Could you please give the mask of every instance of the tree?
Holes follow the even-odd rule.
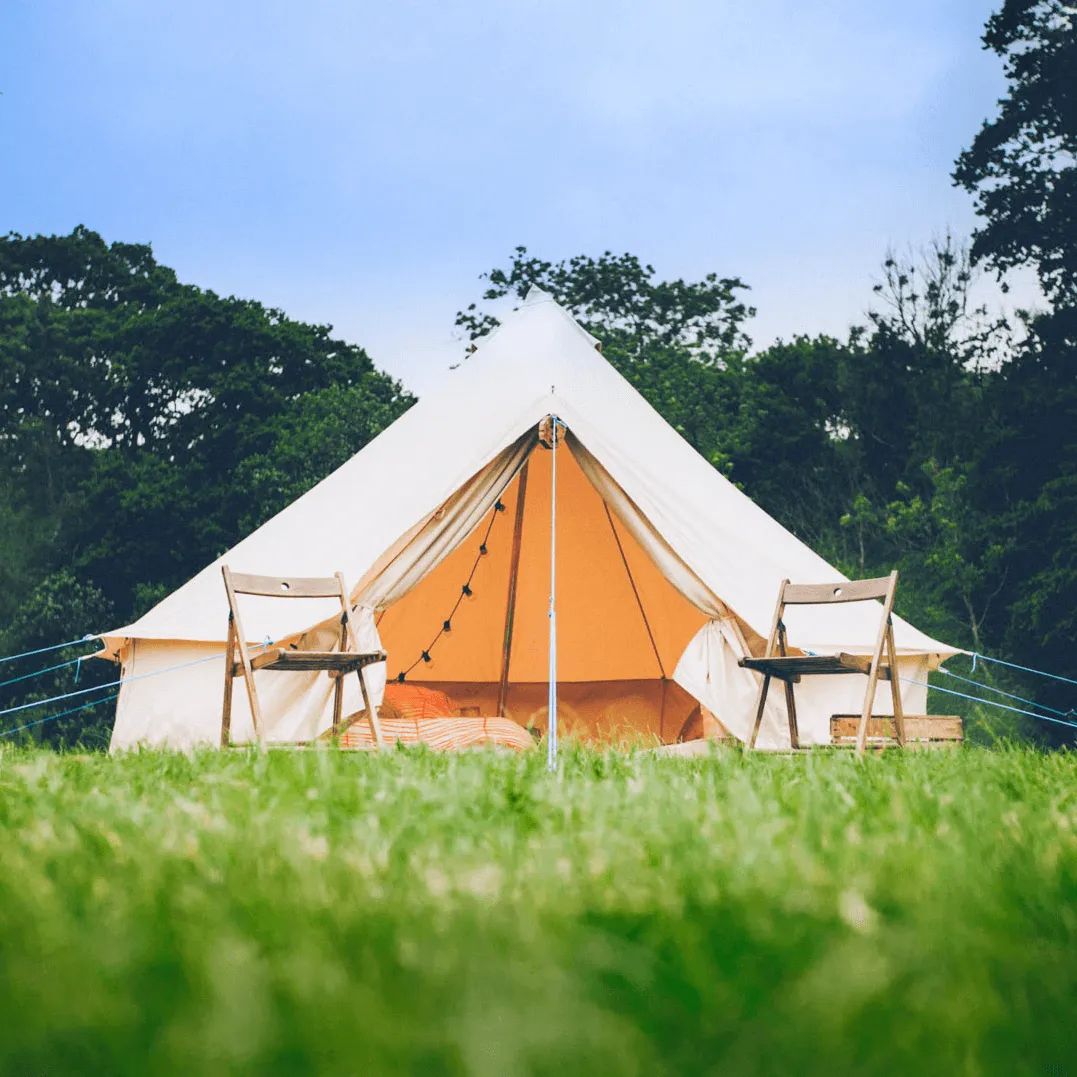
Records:
[[[940,467],[971,460],[979,454],[985,426],[983,399],[985,379],[1007,353],[1009,338],[1006,321],[973,304],[969,296],[977,277],[968,252],[948,234],[914,255],[900,257],[891,252],[884,259],[882,278],[873,288],[876,304],[868,313],[870,329],[855,331],[838,375],[844,418],[860,448],[866,492],[884,504],[892,499],[900,481],[926,494],[924,463],[931,460]]]
[[[841,370],[852,358],[849,347],[829,337],[797,337],[790,343],[779,342],[751,357],[731,361],[728,369],[732,404],[715,417],[715,437],[730,477],[767,511],[801,539],[831,558],[839,557],[844,536],[835,525],[846,504],[860,491],[859,447],[855,439],[850,440],[840,388]]]
[[[1077,497],[1073,496],[1077,473],[1077,76],[1077,5],[1060,0],[1007,0],[987,24],[983,44],[1003,58],[1010,87],[996,118],[986,123],[956,164],[955,181],[975,195],[982,223],[974,238],[973,255],[1002,274],[1019,265],[1035,269],[1051,308],[1026,317],[1027,338],[990,382],[986,405],[996,429],[984,448],[979,471],[994,487],[982,484],[981,506],[998,532],[1006,535],[1008,587],[1015,596],[1006,609],[1001,640],[1016,661],[1074,678],[1077,672],[1072,644],[1077,592]],[[1037,684],[1037,696],[1064,711],[1073,707],[1073,694],[1059,682]]]
[[[954,180],[975,196],[978,211],[984,222],[975,234],[973,253],[1002,271],[1025,264],[1035,266],[1046,294],[1058,307],[1077,307],[1077,43],[1077,6],[1064,0],[1005,0],[1002,9],[988,20],[983,45],[1002,57],[1010,87],[996,118],[985,122],[969,149],[959,155]]]
[[[655,270],[630,254],[615,255],[607,251],[597,259],[582,254],[555,264],[530,256],[522,245],[514,250],[509,270],[494,269],[480,278],[490,281],[482,299],[492,302],[511,295],[522,299],[533,284],[548,292],[602,342],[615,366],[645,359],[653,349],[685,350],[695,361],[719,366],[729,354],[744,353],[751,343],[743,331],[743,324],[756,313],[737,297],[747,286],[738,278],[720,278],[712,272],[699,282],[655,281]],[[498,324],[496,316],[473,305],[457,314],[456,323],[474,340]]]
[[[903,573],[903,601],[916,610],[925,628],[980,650],[987,613],[996,608],[1005,573],[1000,563],[1004,544],[988,537],[984,492],[993,490],[995,480],[980,467],[986,446],[999,436],[987,399],[990,385],[1010,343],[1006,322],[971,302],[970,293],[977,276],[968,251],[947,234],[914,257],[886,256],[882,279],[873,287],[877,306],[868,313],[872,331],[862,336],[863,348],[851,354],[839,374],[847,422],[861,453],[860,490],[842,519],[843,527],[855,532],[860,549],[859,571],[884,571],[896,564]]]

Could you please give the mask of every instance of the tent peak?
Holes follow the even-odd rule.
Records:
[[[529,306],[544,302],[555,302],[554,297],[548,292],[536,284],[532,284],[523,300],[523,306]]]
[[[517,316],[522,320],[517,324],[530,326],[527,332],[533,332],[533,326],[537,323],[555,324],[560,320],[567,322],[577,334],[587,341],[589,345],[601,351],[600,341],[580,324],[575,315],[561,304],[554,295],[537,285],[532,283],[519,307],[515,308],[510,317]],[[488,341],[502,326],[498,326],[487,338]],[[511,319],[505,318],[506,323]]]

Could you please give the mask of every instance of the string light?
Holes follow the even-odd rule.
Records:
[[[442,636],[452,631],[452,620],[463,601],[474,596],[474,591],[471,585],[481,559],[488,554],[488,541],[498,514],[507,510],[499,497],[495,502],[485,534],[480,544],[469,574],[449,615],[443,622],[441,629],[411,665],[397,674],[395,678],[396,683],[404,684],[409,674],[420,664],[427,665],[433,663],[432,650]]]

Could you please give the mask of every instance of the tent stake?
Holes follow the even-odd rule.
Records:
[[[558,746],[556,622],[556,472],[557,430],[560,420],[555,416],[551,416],[551,532],[550,565],[549,630],[549,683],[548,706],[548,768],[551,772],[556,770]]]

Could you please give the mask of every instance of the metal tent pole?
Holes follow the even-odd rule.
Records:
[[[551,415],[551,531],[550,564],[549,629],[548,717],[548,770],[556,771],[558,744],[557,700],[556,608],[555,602],[556,592],[556,462],[558,418]]]

